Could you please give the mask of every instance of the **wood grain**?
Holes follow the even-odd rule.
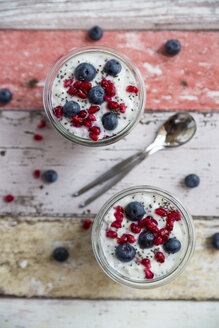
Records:
[[[80,328],[90,328],[92,319],[92,327],[99,328],[103,327],[108,328],[114,327],[121,328],[127,327],[132,328],[136,328],[136,322],[140,328],[146,325],[152,328],[162,327],[175,328],[177,322],[177,328],[185,328],[185,321],[187,328],[218,328],[219,324],[218,314],[219,306],[219,302],[204,302],[180,301],[176,302],[168,301],[161,302],[149,301],[120,301],[102,300],[98,301],[94,300],[40,300],[32,299],[30,300],[5,298],[0,300],[0,326],[3,328],[10,328],[14,327],[25,328],[52,328],[56,327],[69,328],[75,327]]]
[[[219,109],[219,94],[218,87],[219,65],[219,41],[217,32],[143,32],[106,31],[102,40],[94,44],[86,38],[88,32],[82,31],[0,31],[0,51],[1,55],[0,68],[0,86],[9,88],[13,93],[13,101],[3,108],[18,109],[43,109],[42,92],[45,79],[51,67],[57,59],[73,47],[100,44],[110,46],[122,51],[134,61],[142,73],[147,91],[146,109],[161,110],[202,110],[206,111]],[[180,54],[174,57],[167,57],[162,51],[165,41],[172,38],[178,38],[183,46]]]
[[[145,1],[141,0],[131,1],[132,0],[120,1],[78,0],[71,1],[59,0],[42,1],[36,0],[6,0],[0,2],[0,28],[16,29],[74,29],[83,28],[85,29],[97,24],[106,29],[133,29],[174,30],[201,30],[218,29],[219,25],[218,10],[218,0],[201,0],[197,1],[181,0],[167,0],[165,1],[159,0],[155,2],[151,0]]]
[[[90,231],[81,230],[81,219],[73,218],[49,217],[45,218],[41,217],[17,217],[3,217],[0,222],[0,234],[1,238],[0,249],[0,290],[3,295],[26,296],[30,297],[35,296],[55,297],[94,298],[137,299],[190,299],[205,300],[218,298],[219,282],[216,278],[219,268],[219,252],[210,247],[208,239],[219,227],[219,219],[213,218],[198,218],[194,221],[197,236],[196,251],[189,265],[183,274],[168,286],[145,291],[132,289],[118,285],[104,274],[97,264],[92,252],[90,238]],[[51,257],[53,249],[59,246],[65,246],[69,251],[71,257],[64,263],[55,262]]]
[[[79,208],[79,204],[95,191],[95,189],[77,198],[72,197],[73,193],[115,164],[138,151],[151,142],[160,126],[171,114],[166,112],[145,112],[140,123],[129,136],[113,145],[96,149],[78,146],[66,140],[47,124],[47,127],[41,130],[37,129],[38,124],[44,115],[39,111],[5,111],[0,111],[0,182],[0,200],[1,214],[44,215],[62,215],[69,216],[73,213],[77,216],[84,216],[97,213],[104,202],[116,193],[130,186],[145,184],[158,186],[175,194],[188,208],[192,215],[219,216],[219,180],[218,171],[219,149],[218,137],[219,119],[219,113],[192,113],[197,122],[197,132],[194,138],[187,144],[182,147],[157,153],[149,157],[131,172],[127,177],[84,210]],[[35,169],[39,169],[43,172],[48,169],[55,169],[59,176],[58,181],[54,184],[47,184],[41,179],[34,179],[32,174]],[[183,180],[188,173],[195,173],[200,176],[201,182],[198,188],[189,189],[184,186]],[[11,203],[3,202],[3,196],[11,192],[15,197],[15,201]],[[32,139],[35,132],[43,135],[44,139],[39,142]]]

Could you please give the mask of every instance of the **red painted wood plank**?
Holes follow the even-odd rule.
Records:
[[[94,43],[86,39],[87,31],[0,31],[0,71],[0,87],[8,87],[13,93],[13,101],[3,108],[24,109],[30,109],[43,108],[42,101],[42,91],[45,78],[52,64],[63,54],[72,48],[90,44],[102,44],[116,48],[122,51],[132,59],[140,69],[144,77],[147,90],[147,109],[172,110],[214,110],[219,109],[219,94],[218,87],[219,65],[219,41],[217,32],[148,32],[106,31],[102,40]],[[166,56],[162,53],[162,47],[165,41],[171,38],[178,38],[182,45],[182,50],[179,55],[171,58]]]

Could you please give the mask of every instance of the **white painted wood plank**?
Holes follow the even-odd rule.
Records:
[[[155,133],[159,127],[171,114],[167,112],[146,112],[140,123],[128,137],[113,145],[100,148],[88,148],[72,144],[59,135],[49,124],[43,131],[36,128],[43,115],[41,111],[0,111],[0,118],[0,196],[1,214],[46,215],[53,215],[57,213],[61,216],[74,214],[79,215],[85,214],[83,210],[79,208],[79,203],[87,198],[93,191],[74,199],[72,194],[95,177],[123,159],[139,150],[153,140]],[[219,177],[218,173],[219,145],[218,139],[219,113],[194,113],[198,128],[197,133],[192,141],[182,147],[157,153],[148,158],[131,172],[127,177],[97,200],[87,208],[93,214],[97,213],[104,202],[117,192],[130,186],[144,184],[158,186],[175,194],[188,208],[192,215],[219,216]],[[55,184],[47,185],[41,180],[33,179],[32,172],[36,169],[45,170],[51,168],[56,169],[60,177]],[[184,187],[182,182],[185,176],[190,173],[197,173],[201,179],[200,186],[192,190]],[[11,192],[15,197],[15,203],[4,203],[3,196]],[[38,142],[33,140],[33,133],[41,133],[44,137],[44,141]]]
[[[219,308],[219,302],[186,302],[180,301],[176,302],[166,301],[161,302],[157,301],[101,301],[61,300],[43,300],[9,299],[0,299],[0,324],[1,328],[10,328],[14,327],[19,328],[70,328],[74,327],[81,328],[110,328],[114,327],[118,328],[122,328],[126,327],[131,328],[146,327],[155,328],[159,327],[178,328],[218,328],[219,324],[219,318],[218,314]]]
[[[130,0],[123,1],[115,0],[110,1],[90,0],[85,1],[81,0],[68,1],[64,0],[21,0],[0,0],[0,28],[10,29],[86,29],[97,24],[106,29],[130,29],[179,30],[206,30],[219,28],[219,18],[218,14],[219,6],[218,0],[159,0],[155,1],[151,0],[146,1],[142,0],[138,0],[134,1]]]

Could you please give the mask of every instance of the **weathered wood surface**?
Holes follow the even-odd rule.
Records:
[[[102,40],[96,43],[87,40],[87,31],[0,31],[0,51],[1,55],[0,68],[0,86],[9,88],[13,93],[13,101],[3,108],[24,109],[42,109],[42,91],[45,79],[51,67],[59,57],[72,48],[87,45],[101,44],[117,48],[130,57],[140,69],[144,79],[147,91],[146,109],[161,110],[202,110],[206,111],[219,109],[219,94],[218,87],[219,65],[219,44],[217,32],[148,32],[106,31]],[[174,57],[167,57],[161,50],[166,40],[171,38],[178,38],[183,46],[180,54]]]
[[[145,112],[140,123],[129,136],[113,145],[96,149],[79,146],[73,144],[62,137],[48,123],[46,128],[40,130],[36,127],[44,115],[41,111],[5,111],[0,112],[0,195],[1,214],[46,215],[62,215],[71,216],[73,213],[78,216],[86,215],[86,211],[96,214],[104,202],[117,192],[131,186],[145,184],[158,186],[175,194],[188,208],[192,215],[209,216],[219,216],[219,178],[218,174],[219,146],[218,139],[219,113],[192,113],[197,122],[198,129],[194,138],[187,144],[181,147],[160,152],[149,157],[131,172],[127,177],[84,210],[79,208],[79,204],[95,191],[93,190],[77,198],[72,197],[73,193],[116,163],[140,150],[152,141],[158,128],[171,114],[166,112]],[[47,185],[42,179],[34,179],[32,175],[35,169],[46,170],[51,168],[57,170],[60,179],[54,184]],[[189,189],[183,185],[183,178],[190,173],[195,173],[200,176],[201,182],[199,188]],[[3,202],[3,196],[11,192],[15,196],[15,200],[12,204]],[[32,139],[35,132],[43,135],[44,139],[38,142]]]
[[[2,295],[58,297],[89,298],[140,299],[187,299],[206,300],[219,298],[219,282],[217,278],[219,267],[219,252],[211,248],[208,238],[219,229],[219,218],[198,218],[194,220],[197,237],[196,250],[193,258],[184,273],[176,280],[167,286],[146,291],[136,290],[121,286],[115,283],[102,272],[95,259],[91,249],[90,232],[81,228],[82,222],[80,218],[40,217],[35,218],[18,216],[14,218],[10,217],[2,218],[0,222],[0,234],[1,238],[0,249],[0,290]],[[50,257],[54,247],[63,246],[69,250],[70,258],[64,263],[58,263]]]
[[[152,328],[162,327],[175,328],[177,323],[177,328],[185,328],[185,322],[187,328],[218,328],[219,324],[219,319],[218,315],[219,307],[219,303],[213,302],[186,302],[182,301],[176,302],[167,301],[163,302],[145,301],[114,301],[66,300],[41,300],[9,299],[0,299],[0,324],[1,328],[10,328],[14,327],[21,328],[52,328],[56,327],[69,328],[75,327],[80,328],[90,328],[92,323],[92,328],[112,328],[110,327],[122,328],[126,327],[133,328],[146,326]]]
[[[78,0],[73,1],[57,0],[52,0],[48,1],[44,0],[2,0],[0,3],[0,28],[17,29],[69,29],[88,28],[97,24],[107,29],[129,29],[178,30],[206,30],[219,28],[218,7],[218,0],[200,0],[196,1],[182,0],[168,0],[164,1],[160,0],[155,2],[152,0],[145,1],[141,0],[132,1],[132,0],[121,1],[117,0],[111,1],[87,0],[88,1]]]

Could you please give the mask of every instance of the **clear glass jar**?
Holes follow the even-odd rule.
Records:
[[[126,286],[141,289],[148,289],[162,286],[170,282],[182,273],[189,261],[194,251],[195,243],[195,235],[192,217],[186,209],[177,198],[168,192],[158,188],[149,186],[139,186],[137,187],[133,187],[122,191],[115,195],[105,203],[95,218],[92,230],[92,243],[93,251],[97,261],[102,269],[110,278],[119,283]],[[116,203],[125,197],[131,195],[138,193],[145,193],[145,192],[160,196],[166,200],[170,201],[180,212],[182,216],[183,224],[185,228],[184,245],[181,251],[180,259],[172,269],[166,274],[160,277],[151,280],[145,279],[146,280],[133,279],[122,274],[115,269],[109,264],[102,248],[100,234],[101,236],[101,229],[103,220],[110,208],[114,207]]]
[[[111,144],[119,140],[129,134],[139,121],[145,106],[146,95],[145,91],[144,82],[139,70],[131,60],[119,51],[115,49],[103,46],[87,46],[84,47],[73,49],[67,53],[57,61],[50,71],[47,77],[45,84],[43,96],[44,108],[47,115],[54,128],[63,136],[69,140],[73,142],[81,145],[97,147],[98,146],[103,146]],[[136,85],[139,91],[139,107],[137,111],[134,119],[123,129],[117,134],[107,138],[94,141],[90,139],[86,139],[75,135],[67,130],[53,114],[52,111],[52,89],[54,80],[60,68],[68,61],[75,56],[81,54],[91,54],[95,52],[100,52],[103,54],[110,55],[127,65],[132,72],[136,80]]]

